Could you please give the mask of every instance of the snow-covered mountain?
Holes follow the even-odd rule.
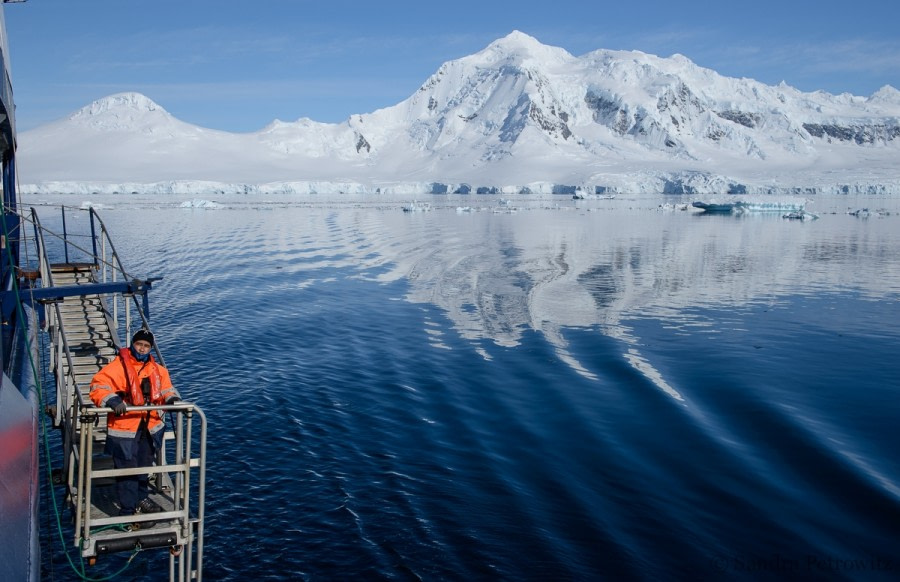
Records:
[[[785,84],[769,86],[750,79],[726,78],[679,55],[663,58],[639,52],[599,50],[577,57],[516,31],[477,53],[442,65],[412,96],[397,105],[352,117],[339,124],[318,123],[306,118],[291,123],[276,121],[258,132],[237,134],[198,127],[178,120],[148,98],[136,93],[117,94],[97,101],[64,119],[19,135],[19,175],[23,191],[201,191],[205,190],[354,191],[440,192],[445,191],[583,191],[737,193],[900,192],[900,92],[888,85],[869,97],[802,92]]]

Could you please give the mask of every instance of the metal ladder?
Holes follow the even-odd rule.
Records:
[[[66,335],[65,340],[71,354],[71,360],[64,358],[54,361],[63,367],[57,376],[73,378],[74,384],[88,391],[92,377],[105,365],[116,357],[119,342],[107,317],[102,297],[98,294],[85,294],[87,295],[65,297],[58,305],[59,324],[56,331],[65,330]],[[83,264],[51,264],[52,284],[60,286],[94,284],[92,266]]]

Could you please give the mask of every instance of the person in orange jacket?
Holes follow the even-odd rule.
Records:
[[[160,450],[165,427],[164,415],[159,411],[128,411],[127,406],[173,404],[181,399],[172,385],[168,370],[156,361],[150,353],[154,343],[154,336],[149,330],[141,329],[133,335],[130,347],[121,349],[116,358],[96,373],[91,382],[90,398],[96,406],[112,408],[114,412],[108,416],[107,427],[106,452],[111,455],[116,469],[152,466],[156,451]],[[158,512],[162,509],[149,498],[149,476],[143,474],[116,477],[116,489],[121,515]],[[146,528],[151,527],[155,522],[145,521],[135,525]]]

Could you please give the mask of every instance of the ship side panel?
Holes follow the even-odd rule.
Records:
[[[39,470],[38,411],[38,396],[28,357],[37,357],[21,340],[16,350],[19,361],[12,367],[18,382],[18,386],[4,373],[0,387],[0,493],[0,571],[7,580],[35,581],[40,579],[40,551],[38,535]]]

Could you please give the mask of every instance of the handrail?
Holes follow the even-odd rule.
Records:
[[[172,560],[179,559],[183,573],[194,573],[193,579],[201,581],[204,535],[207,427],[207,419],[201,408],[191,402],[179,402],[171,405],[129,406],[128,412],[155,411],[176,413],[172,431],[165,431],[165,440],[174,440],[173,463],[168,463],[166,447],[159,451],[154,466],[125,469],[93,469],[93,455],[85,454],[79,477],[80,486],[76,492],[75,507],[91,507],[92,480],[127,475],[175,474],[171,496],[174,509],[154,514],[92,518],[90,511],[76,512],[76,544],[87,558],[98,553],[98,544],[102,543],[97,528],[108,526],[120,526],[147,521],[174,521],[176,542],[169,544],[182,550],[172,556]],[[86,454],[93,442],[93,429],[101,415],[114,413],[111,408],[95,406],[89,400],[78,403],[84,422],[79,446]],[[196,451],[194,450],[193,421],[196,417],[200,423]],[[111,533],[105,536],[106,540],[128,539],[128,534]],[[196,496],[196,507],[192,516],[191,500]],[[154,530],[143,530],[143,535],[152,535]],[[192,469],[197,471],[196,480],[191,479]],[[191,491],[196,486],[196,495]]]
[[[78,250],[98,274],[100,282],[118,281],[121,276],[121,281],[141,281],[127,272],[113,243],[110,233],[102,219],[93,207],[88,208],[90,229],[91,249],[84,248],[72,240],[66,226],[65,215],[66,209],[71,207],[61,206],[63,232],[61,236],[53,233],[62,243],[67,262],[69,262],[69,249]],[[49,232],[41,226],[36,210],[31,207],[31,219],[34,225],[38,256],[40,257],[40,273],[42,280],[53,286],[53,281],[43,236],[43,232]],[[143,328],[150,329],[147,294],[143,293],[143,302],[138,300],[137,293],[130,296]],[[125,303],[126,311],[124,323],[118,319],[118,303],[114,303],[111,314],[116,330],[131,330],[130,303]],[[159,347],[157,343],[153,346],[156,359],[165,366],[165,360]],[[106,252],[107,246],[112,253],[107,260]],[[127,343],[130,338],[126,336],[122,342]],[[144,281],[150,283],[155,279],[148,279]],[[99,225],[99,234],[96,230]]]
[[[57,377],[57,411],[54,420],[54,425],[59,426],[61,422],[60,415],[71,411],[70,398],[71,392],[67,389],[63,390],[59,388],[72,386],[74,392],[78,388],[76,379],[74,375],[74,367],[71,354],[62,325],[62,319],[58,304],[54,304],[51,312],[52,322],[48,321],[51,333],[55,333],[62,340],[58,347],[61,353],[50,352],[51,365],[53,369],[60,370],[54,363],[59,361],[59,356],[65,356],[69,378]],[[43,229],[35,209],[31,208],[32,220],[35,232],[35,243],[39,264],[40,277],[45,286],[54,287],[53,278],[43,236]],[[74,416],[66,416],[70,419],[74,419]]]
[[[102,282],[107,282],[108,272],[113,281],[117,281],[116,274],[121,273],[123,281],[136,279],[127,273],[116,250],[105,224],[92,206],[89,211],[91,225],[93,248],[93,256],[97,257],[97,237],[95,233],[94,221],[96,220],[100,227],[100,233],[101,247],[104,251],[101,261],[96,261]],[[131,296],[143,327],[149,330],[149,319],[146,314],[148,307],[147,294],[143,294],[144,300],[142,307],[135,294]],[[161,364],[166,365],[158,344],[154,344],[154,350],[158,360]],[[105,260],[105,247],[107,243],[111,252],[111,259],[115,264]]]

